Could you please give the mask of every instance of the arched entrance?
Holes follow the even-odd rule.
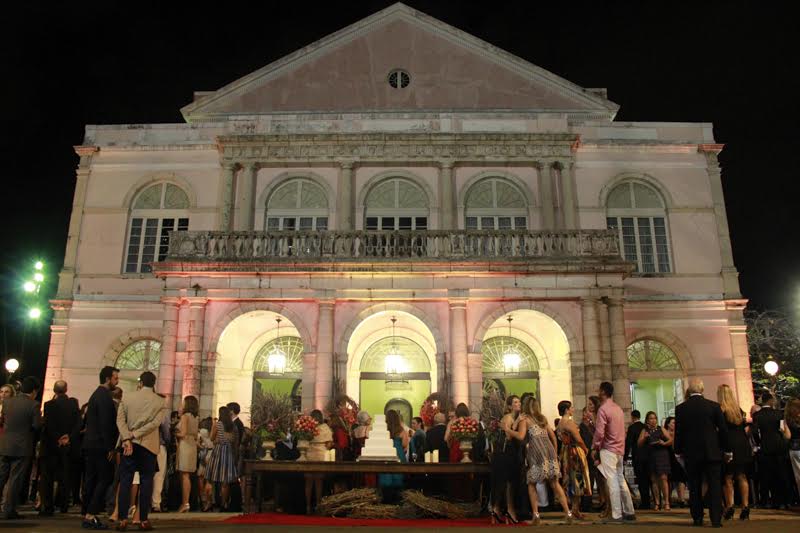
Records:
[[[630,344],[627,349],[629,370],[629,378],[631,385],[631,397],[633,409],[639,410],[643,419],[648,410],[656,413],[660,422],[669,416],[675,416],[675,406],[684,400],[684,372],[676,355],[669,347],[658,341],[650,339],[641,339]]]
[[[383,413],[389,408],[395,408],[403,415],[404,423],[409,424],[413,413],[436,388],[437,378],[436,355],[436,344],[430,331],[420,319],[406,312],[381,311],[367,317],[354,330],[348,343],[347,394],[357,401],[362,409],[372,414]]]
[[[482,347],[483,388],[485,396],[493,392],[498,392],[504,398],[513,395],[520,396],[527,392],[533,393],[538,399],[540,395],[539,378],[539,365],[533,350],[525,343],[513,337],[507,336],[495,336],[484,341]]]
[[[217,357],[213,375],[213,392],[208,410],[214,415],[219,407],[230,402],[238,402],[242,408],[242,416],[247,424],[254,391],[258,389],[290,395],[297,409],[300,405],[302,393],[303,355],[305,351],[305,344],[297,328],[286,316],[272,311],[257,310],[247,312],[238,316],[225,326],[216,345]]]

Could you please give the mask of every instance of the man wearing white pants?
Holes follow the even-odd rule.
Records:
[[[631,496],[624,475],[623,461],[625,441],[624,414],[622,410],[613,400],[613,385],[608,382],[602,382],[599,388],[598,395],[602,403],[597,413],[596,428],[592,445],[592,455],[600,473],[605,479],[608,487],[612,513],[611,519],[604,522],[621,523],[625,521],[635,521],[635,513]]]
[[[167,449],[170,439],[170,418],[166,416],[159,428],[160,444],[159,452],[157,458],[158,471],[154,474],[154,485],[152,499],[152,509],[156,512],[161,512],[163,485],[166,473],[167,465]]]

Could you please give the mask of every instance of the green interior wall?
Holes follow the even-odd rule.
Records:
[[[408,384],[388,384],[383,380],[360,380],[360,408],[373,415],[378,414],[383,414],[386,403],[395,398],[402,398],[408,401],[411,405],[414,416],[418,416],[420,406],[431,393],[431,385],[430,380],[410,380]],[[405,421],[407,425],[411,421]]]
[[[511,395],[516,395],[521,397],[523,393],[529,392],[533,393],[535,397],[539,398],[539,392],[538,381],[534,379],[505,378],[500,380],[505,388],[506,396],[507,397]]]
[[[640,411],[643,421],[648,411],[653,411],[657,413],[660,425],[669,414],[664,407],[664,402],[674,402],[675,398],[674,391],[674,379],[638,379],[634,387],[633,400],[633,408]]]
[[[291,396],[291,395],[296,379],[276,379],[270,378],[268,379],[254,379],[261,385],[261,389],[264,393],[269,392]]]

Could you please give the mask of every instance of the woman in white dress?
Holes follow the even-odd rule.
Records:
[[[184,398],[182,413],[176,431],[176,435],[178,443],[176,458],[176,470],[180,472],[182,487],[182,506],[178,509],[180,513],[188,512],[190,508],[189,500],[191,492],[191,474],[197,470],[197,464],[198,450],[197,446],[198,426],[198,413],[199,407],[197,397],[189,395]]]

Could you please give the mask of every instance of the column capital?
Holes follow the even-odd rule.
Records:
[[[601,299],[597,296],[591,295],[587,296],[581,296],[580,299],[582,305],[585,306],[590,305],[594,305]]]
[[[229,161],[223,161],[221,164],[222,168],[226,171],[230,171],[231,172],[235,171],[239,166],[238,162],[227,160]]]
[[[83,157],[91,156],[100,150],[99,146],[83,145],[78,145],[73,147],[74,151],[78,156]]]
[[[455,165],[455,161],[451,159],[445,159],[437,161],[439,168],[443,170],[447,170],[452,169]]]
[[[177,297],[163,297],[162,296],[161,301],[165,306],[172,306],[176,307],[180,306],[181,302],[181,299]]]
[[[337,162],[342,170],[351,170],[355,168],[357,166],[357,162],[353,160],[339,160],[341,161],[337,161]]]
[[[205,306],[209,300],[207,297],[186,297],[185,299],[188,303],[191,308],[200,308]]]
[[[257,162],[249,162],[241,164],[242,168],[248,171],[255,172],[256,172],[261,168],[261,164]]]
[[[318,306],[321,308],[331,308],[335,307],[336,302],[335,298],[326,298],[324,299],[319,299],[318,302]]]
[[[622,296],[608,296],[604,298],[606,304],[610,307],[620,307],[624,306],[625,300]]]
[[[448,289],[448,301],[450,308],[465,308],[467,304],[469,297],[469,289]]]

